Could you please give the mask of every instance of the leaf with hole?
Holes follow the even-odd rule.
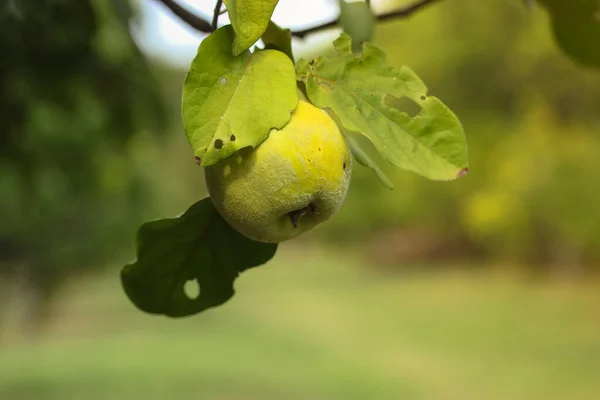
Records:
[[[387,63],[384,52],[369,43],[363,43],[361,56],[355,56],[351,49],[351,37],[343,33],[334,43],[337,54],[308,61],[303,59],[299,60],[296,66],[297,78],[305,83],[307,95],[312,103],[322,108],[328,108],[337,115],[345,129],[361,133],[371,140],[377,149],[387,161],[398,167],[415,172],[433,180],[452,180],[464,175],[468,171],[467,146],[464,131],[456,115],[436,97],[427,95],[427,88],[412,70],[405,66],[397,68]],[[406,98],[422,110],[414,117],[391,106],[394,99]]]
[[[550,13],[554,35],[558,44],[567,55],[578,62],[587,66],[600,67],[600,1],[596,0],[538,0]]]
[[[196,157],[201,160],[201,166],[209,166],[232,155],[241,148],[258,145],[267,138],[271,128],[282,128],[289,120],[298,103],[294,66],[290,59],[282,52],[274,50],[257,51],[253,53],[245,52],[238,56],[233,56],[230,51],[233,35],[232,26],[225,26],[212,33],[200,45],[197,56],[192,63],[183,87],[182,114],[186,135]]]
[[[214,208],[210,198],[206,198],[194,204],[182,215],[176,218],[157,220],[140,226],[137,237],[137,261],[124,267],[121,273],[122,284],[129,299],[142,311],[174,317],[188,316],[222,304],[234,295],[233,283],[239,274],[248,269],[265,263],[272,258],[278,245],[255,242],[241,235],[227,224]],[[186,283],[196,280],[200,288],[198,296],[191,299],[185,291]]]
[[[234,55],[239,55],[250,47],[260,38],[267,28],[269,21],[279,0],[224,0],[228,10],[229,16],[235,32],[235,39],[232,47]]]

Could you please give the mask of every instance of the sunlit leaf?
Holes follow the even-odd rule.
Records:
[[[363,55],[355,57],[351,50],[351,38],[344,32],[334,43],[337,54],[330,57],[319,57],[310,62],[299,60],[296,70],[299,79],[305,82],[308,96],[311,102],[322,108],[329,108],[336,114],[346,129],[362,133],[371,140],[385,159],[393,165],[415,172],[433,180],[451,180],[464,175],[468,170],[466,138],[460,122],[450,109],[434,96],[428,96],[426,87],[413,71],[406,67],[397,68],[388,64],[382,51],[369,43],[363,44]],[[414,117],[391,106],[389,95],[398,99],[405,98],[422,110]]]
[[[233,56],[230,51],[234,33],[231,26],[225,26],[208,36],[201,44],[197,55],[192,63],[183,87],[182,113],[185,131],[195,156],[201,160],[201,165],[208,166],[230,156],[243,147],[256,146],[267,138],[271,128],[281,128],[288,122],[298,103],[294,65],[284,53],[274,50],[257,51],[253,53],[245,52],[238,56]]]
[[[233,284],[238,275],[245,270],[266,263],[274,254],[278,245],[255,242],[241,235],[227,224],[217,212],[209,198],[205,198],[192,206],[180,217],[149,222],[140,227],[137,238],[137,261],[124,267],[121,274],[123,287],[130,300],[140,309],[149,313],[178,317],[191,315],[222,304],[231,298],[234,293]],[[184,291],[185,284],[195,279],[200,288],[199,295],[193,299]]]
[[[290,29],[284,29],[280,27],[272,21],[270,21],[266,30],[263,34],[261,38],[266,48],[271,48],[276,49],[286,54],[293,62],[294,60],[292,49],[292,37]]]
[[[272,14],[279,0],[224,0],[228,10],[229,16],[235,32],[235,38],[232,49],[234,55],[239,55],[255,43],[262,35],[266,30]]]
[[[600,67],[600,1],[596,0],[538,0],[539,3],[545,6],[551,16],[554,35],[558,44],[564,52],[575,60],[585,65],[597,67]]]

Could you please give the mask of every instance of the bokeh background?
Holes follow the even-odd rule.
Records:
[[[201,169],[196,166],[180,121],[180,93],[186,70],[203,36],[186,27],[155,0],[95,0],[0,1],[0,355],[0,400],[75,399],[405,399],[600,399],[600,71],[582,67],[564,55],[554,42],[545,10],[537,6],[528,11],[520,0],[444,0],[410,18],[377,24],[373,41],[385,50],[392,65],[409,65],[462,120],[469,142],[470,173],[456,182],[430,182],[414,174],[385,167],[396,188],[387,191],[367,169],[355,165],[351,189],[343,208],[329,223],[281,247],[271,263],[243,274],[236,283],[237,294],[228,304],[193,317],[176,320],[147,315],[134,308],[120,288],[119,268],[134,257],[134,234],[140,222],[177,215],[206,194]],[[281,1],[273,18],[283,26],[302,28],[336,17],[336,1]],[[311,57],[330,50],[337,29],[294,41],[297,56]],[[204,16],[212,14],[212,0],[181,2]],[[373,0],[377,13],[409,2]]]

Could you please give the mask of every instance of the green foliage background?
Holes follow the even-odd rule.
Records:
[[[2,5],[0,12],[0,77],[0,120],[4,122],[0,134],[0,272],[9,277],[20,275],[36,300],[34,308],[43,313],[47,299],[67,276],[113,260],[132,236],[144,213],[154,203],[149,193],[139,156],[145,140],[158,141],[170,118],[160,97],[154,73],[132,39],[128,24],[133,18],[133,11],[127,2],[98,0],[77,2],[25,1]]]
[[[465,256],[484,254],[494,260],[511,260],[548,269],[554,264],[584,264],[592,268],[598,265],[600,232],[600,195],[600,187],[596,182],[600,172],[600,159],[596,156],[600,150],[600,75],[598,71],[575,63],[559,50],[549,29],[549,18],[541,7],[527,12],[519,2],[489,1],[466,4],[462,2],[442,2],[408,21],[387,22],[377,25],[373,42],[384,49],[392,65],[407,64],[426,82],[432,94],[441,98],[460,118],[468,138],[470,172],[466,178],[446,184],[431,182],[401,171],[385,168],[396,188],[394,192],[380,190],[368,171],[356,168],[350,193],[340,214],[319,233],[330,239],[365,240],[379,230],[428,232],[425,236],[432,240],[430,251],[444,250],[444,242],[458,242],[461,246],[450,253],[454,258],[457,250]]]

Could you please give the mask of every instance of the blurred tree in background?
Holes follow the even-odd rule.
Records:
[[[565,268],[571,272],[597,267],[600,256],[600,187],[597,183],[600,169],[600,86],[600,70],[578,64],[561,52],[554,39],[547,13],[539,6],[528,11],[520,1],[490,1],[481,2],[446,1],[435,5],[410,20],[380,23],[375,30],[374,42],[385,50],[392,65],[410,65],[427,83],[432,94],[440,97],[460,116],[469,140],[470,173],[467,177],[451,184],[435,184],[405,172],[386,168],[396,187],[392,193],[381,189],[368,171],[356,167],[350,192],[341,213],[320,231],[323,236],[333,239],[364,240],[370,258],[398,265],[401,261],[484,257],[491,260],[514,263],[544,272]],[[385,1],[379,6],[393,8],[404,2]]]
[[[21,298],[28,298],[30,312],[43,314],[49,297],[69,274],[113,260],[124,244],[129,242],[146,204],[151,201],[140,174],[141,166],[135,164],[132,142],[144,135],[161,132],[167,124],[168,115],[161,101],[155,77],[130,35],[129,24],[133,18],[133,11],[128,2],[121,0],[9,1],[0,5],[0,112],[0,207],[2,211],[0,227],[0,271],[5,282],[4,295],[11,285]]]

